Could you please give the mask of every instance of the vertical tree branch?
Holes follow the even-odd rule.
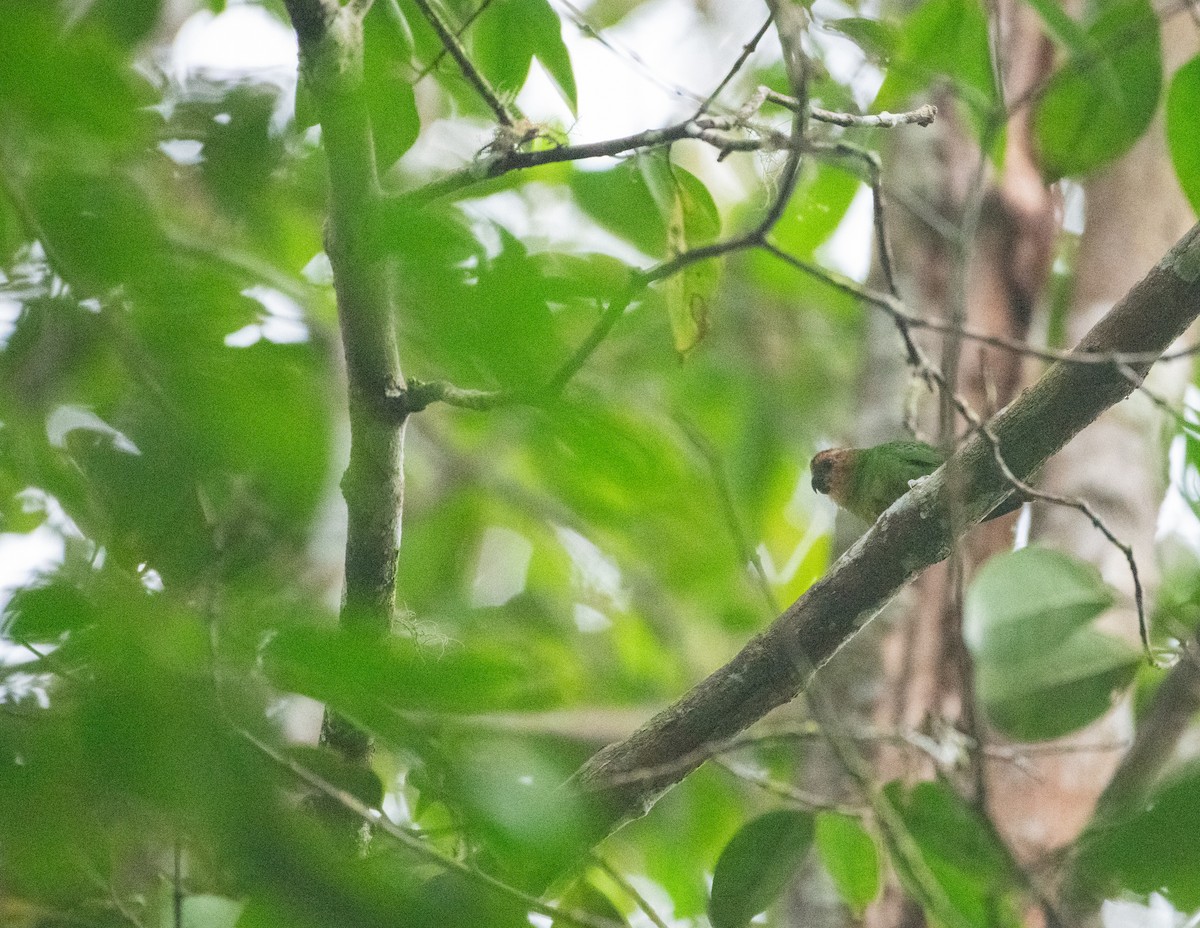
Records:
[[[374,150],[363,87],[362,9],[353,6],[342,8],[316,0],[287,0],[286,5],[299,38],[301,74],[316,102],[329,171],[329,215],[326,231],[326,248],[332,267],[347,374],[351,444],[350,461],[341,484],[348,512],[342,627],[372,637],[384,637],[390,630],[395,602],[395,583],[403,493],[404,420],[380,415],[385,394],[403,381],[396,344],[396,319],[389,265],[369,243],[369,221],[379,196]],[[322,738],[349,759],[363,760],[370,751],[370,737],[348,721],[327,713]]]

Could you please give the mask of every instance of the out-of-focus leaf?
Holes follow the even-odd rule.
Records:
[[[86,5],[86,14],[81,21],[89,26],[97,26],[105,30],[122,48],[132,48],[149,36],[159,19],[162,0],[93,0]]]
[[[447,871],[434,877],[423,886],[419,895],[417,908],[405,922],[418,928],[475,928],[486,925],[490,928],[525,928],[529,923],[529,913],[511,899],[456,871]]]
[[[148,122],[140,107],[148,101],[143,87],[106,34],[87,23],[64,36],[56,4],[8,0],[0,5],[5,28],[0,31],[0,109],[20,116],[40,132],[69,134],[77,131],[120,147],[130,146],[139,139]]]
[[[234,87],[203,109],[208,111],[215,110],[222,118],[208,120],[202,137],[204,158],[200,166],[203,179],[214,198],[226,211],[235,216],[253,216],[267,206],[264,200],[283,152],[282,140],[272,134],[271,123],[278,96],[277,88],[261,85],[241,85]]]
[[[950,82],[974,115],[979,128],[997,105],[991,60],[986,10],[978,0],[925,0],[907,17],[900,30],[900,39],[885,80],[876,97],[872,111],[898,111],[906,108],[914,96],[926,92],[938,79]]]
[[[401,263],[406,282],[403,332],[405,355],[423,359],[427,367],[418,372],[424,376],[446,376],[469,385],[526,388],[547,381],[566,354],[557,337],[562,318],[550,311],[547,281],[539,275],[538,262],[531,260],[523,245],[506,230],[500,229],[501,251],[472,269],[437,264],[442,255],[422,265],[409,253]]]
[[[525,83],[532,59],[535,55],[551,77],[554,84],[574,115],[577,106],[575,81],[569,55],[561,35],[561,22],[547,0],[493,0],[473,25],[470,32],[474,61],[500,93],[510,98],[515,97]]]
[[[1087,629],[1081,629],[1050,651],[1014,665],[983,663],[977,667],[977,692],[990,721],[1012,738],[1029,741],[1055,738],[1085,726],[1111,709],[1115,692],[1124,688],[1133,680],[1142,653],[1121,640]]]
[[[262,659],[269,678],[281,689],[301,693],[330,704],[367,726],[385,733],[405,730],[402,711],[469,712],[499,711],[544,706],[552,699],[545,679],[519,655],[508,649],[454,646],[441,650],[396,637],[376,642],[345,632],[308,627],[294,627],[281,630],[267,645]]]
[[[576,170],[570,177],[570,187],[579,205],[604,228],[631,243],[647,255],[658,256],[666,252],[666,223],[636,159],[630,159],[613,168],[599,171]]]
[[[858,17],[849,17],[826,22],[823,27],[830,31],[842,34],[855,43],[870,60],[886,65],[894,53],[900,41],[900,32],[896,26],[883,20]]]
[[[79,590],[63,580],[52,580],[44,584],[24,587],[15,591],[3,610],[3,632],[15,640],[31,642],[53,641],[65,632],[94,624],[98,618],[98,613]]]
[[[364,22],[364,84],[377,158],[381,168],[385,170],[403,155],[415,142],[420,130],[420,121],[413,88],[410,81],[412,49],[403,22],[393,22],[391,3],[373,4]]]
[[[577,766],[560,753],[523,740],[483,735],[469,740],[462,755],[455,757],[453,748],[446,749],[453,759],[445,765],[445,784],[438,797],[466,819],[471,832],[479,837],[512,881],[519,885],[558,874],[568,858],[586,843],[585,806],[580,796],[562,788]]]
[[[1156,891],[1163,894],[1179,909],[1190,912],[1200,906],[1200,872],[1194,864],[1200,857],[1200,768],[1193,764],[1161,785],[1139,808],[1124,810],[1121,820],[1089,833],[1082,843],[1078,868],[1096,898],[1113,897],[1123,891],[1146,895]]]
[[[907,792],[898,781],[885,786],[884,795],[900,815],[912,843],[920,855],[920,865],[936,885],[931,887],[900,858],[893,856],[892,862],[905,889],[935,915],[936,908],[926,896],[930,890],[940,893],[958,924],[988,928],[1016,928],[1020,923],[1015,897],[1020,885],[1009,856],[986,822],[947,785],[940,782],[921,782]]]
[[[143,192],[125,178],[51,169],[36,180],[31,199],[36,216],[59,272],[65,276],[80,296],[102,295],[114,288],[166,274],[162,235],[155,215]]]
[[[990,559],[971,584],[964,603],[964,639],[977,660],[1000,664],[1013,664],[1045,653],[1091,622],[1113,605],[1115,596],[1094,567],[1060,552],[1035,546],[1031,546]]]
[[[293,761],[331,786],[348,793],[370,808],[378,808],[382,802],[384,794],[383,785],[375,771],[356,763],[351,762],[328,748],[299,745],[289,748],[288,755]]]
[[[1085,30],[1066,13],[1061,5],[1050,0],[1024,0],[1028,5],[1037,12],[1051,37],[1059,44],[1074,54],[1084,53],[1087,47],[1088,41]]]
[[[1194,211],[1200,212],[1200,133],[1195,132],[1195,114],[1200,111],[1200,55],[1180,68],[1174,76],[1168,93],[1166,109],[1166,131],[1169,149],[1177,177]]]
[[[1161,87],[1162,67],[1158,19],[1148,0],[1111,0],[1098,6],[1086,29],[1087,48],[1056,75],[1038,102],[1034,115],[1034,136],[1043,173],[1051,180],[1086,174],[1123,154],[1142,136],[1154,115]]]
[[[709,913],[713,928],[744,928],[752,918],[772,904],[795,874],[813,842],[814,820],[812,814],[798,810],[779,810],[759,817],[746,824],[731,840],[719,858],[714,871]]]
[[[1139,654],[1123,642],[1090,629],[1087,625],[1112,605],[1113,595],[1093,568],[1057,552],[1033,547],[995,558],[984,567],[968,591],[964,612],[964,637],[975,658],[978,695],[991,721],[1013,738],[1036,740],[1058,736],[1087,724],[1109,709],[1113,690],[1131,681]]]
[[[628,924],[625,917],[608,896],[600,890],[589,879],[579,879],[560,901],[559,905],[569,912],[584,912],[612,922],[618,925]],[[566,928],[565,923],[558,918],[551,922],[551,928]]]
[[[860,917],[868,904],[877,897],[881,883],[879,855],[874,839],[856,819],[832,813],[823,813],[817,816],[815,838],[818,852],[840,895],[854,914]]]

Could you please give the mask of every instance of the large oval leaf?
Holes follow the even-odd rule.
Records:
[[[1087,30],[1087,53],[1073,58],[1054,78],[1038,104],[1034,117],[1034,133],[1043,172],[1050,180],[1085,174],[1125,153],[1147,129],[1156,109],[1161,85],[1161,55],[1158,18],[1148,0],[1117,0],[1104,5]]]
[[[794,874],[811,846],[814,834],[813,815],[799,810],[780,810],[763,815],[744,826],[731,840],[722,853],[715,868],[709,910],[713,928],[741,928],[773,902]]]
[[[968,590],[964,610],[964,638],[976,662],[976,693],[990,721],[1009,736],[1022,740],[1040,740],[1059,736],[1088,724],[1109,709],[1113,691],[1129,683],[1140,655],[1133,648],[1118,639],[1093,631],[1088,625],[1113,604],[1113,595],[1094,568],[1059,552],[1033,547],[991,559]]]
[[[1083,844],[1078,868],[1095,892],[1095,898],[1115,896],[1122,890],[1143,894],[1160,891],[1179,908],[1190,912],[1200,906],[1200,830],[1200,766],[1193,765],[1160,788],[1136,813],[1109,827],[1099,830]]]
[[[1166,109],[1166,131],[1169,149],[1177,177],[1194,211],[1200,212],[1200,135],[1197,131],[1196,119],[1200,109],[1200,55],[1179,69],[1175,75],[1168,93]]]
[[[1032,546],[1018,551],[994,557],[982,568],[968,590],[964,605],[964,639],[978,663],[1009,664],[1046,653],[1113,605],[1113,593],[1092,566],[1053,550]]]
[[[1055,647],[1027,660],[1012,664],[982,662],[977,665],[976,690],[989,721],[1011,738],[1027,741],[1051,739],[1079,729],[1097,719],[1111,708],[1114,692],[1130,684],[1140,659],[1140,652],[1119,639],[1087,629],[1082,629]]]
[[[856,916],[861,916],[866,907],[878,894],[881,881],[879,854],[874,840],[858,820],[844,815],[823,813],[816,820],[816,845],[823,864],[830,875],[839,894]]]

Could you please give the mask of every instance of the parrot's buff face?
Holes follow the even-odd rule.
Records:
[[[847,498],[849,479],[852,472],[852,449],[833,449],[820,452],[811,460],[812,488],[818,493],[827,494],[838,503]]]

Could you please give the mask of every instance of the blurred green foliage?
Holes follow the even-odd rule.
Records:
[[[760,552],[774,597],[790,602],[826,569],[832,541],[806,487],[805,460],[853,419],[864,315],[851,298],[763,254],[738,255],[642,293],[556,403],[482,413],[433,407],[411,423],[396,636],[382,645],[336,629],[337,482],[346,451],[334,294],[322,271],[325,163],[307,97],[258,76],[174,75],[155,58],[166,6],[153,0],[66,5],[0,0],[0,542],[53,552],[4,599],[0,659],[0,925],[227,926],[528,925],[528,907],[451,865],[469,856],[515,886],[560,859],[588,825],[559,786],[593,751],[722,662],[771,617],[738,535]],[[404,372],[476,388],[531,388],[549,381],[640,266],[752,226],[762,197],[714,198],[705,175],[661,151],[606,164],[527,171],[388,214],[373,232],[395,264]],[[887,857],[877,824],[794,810],[717,770],[702,769],[599,850],[677,918],[741,925],[774,900],[813,844],[847,905],[857,913],[876,896]],[[474,126],[491,116],[413,5],[376,0],[364,27],[367,98],[378,162],[389,186],[410,190],[428,178],[405,157],[439,121]],[[983,125],[995,106],[984,7],[974,0],[926,0],[898,24],[846,16],[829,24],[887,70],[879,100],[895,109],[947,81]],[[1014,876],[985,822],[941,782],[887,793],[917,850],[967,925],[1010,924]],[[574,115],[581,102],[557,7],[542,0],[443,5],[487,78],[513,100],[537,61]],[[981,657],[1010,654],[1013,637],[1041,648],[1075,639],[1107,598],[1094,583],[1072,604],[1037,598],[1079,579],[1078,565],[1053,564],[1038,583],[1005,574],[976,588]],[[796,258],[818,262],[863,187],[854,164],[808,161],[773,239]],[[371,770],[293,740],[300,696],[323,702],[377,736]],[[549,889],[566,910],[630,922],[638,900],[607,868],[585,865],[582,878]],[[1152,88],[1141,77],[1108,111],[1120,130],[1088,141],[1083,165],[1054,162],[1057,173],[1088,170],[1136,139]],[[383,810],[404,832],[353,850],[313,810],[329,799]],[[1092,850],[1099,871],[1133,891],[1167,885],[1182,902],[1196,898],[1183,866],[1151,878],[1114,838]],[[548,193],[570,204],[579,227],[534,234],[485,216],[492,193],[530,209]],[[1097,106],[1069,70],[1038,111],[1047,153],[1080,127],[1078,109]],[[1107,50],[1134,5],[1124,3],[1079,25],[1083,51]],[[748,749],[776,777],[803,776],[808,752],[794,743]],[[1089,717],[1098,689],[1055,692],[1057,733]],[[851,108],[852,90],[826,74],[813,87],[822,104]],[[1167,786],[1163,801],[1180,822],[1195,818],[1195,791]],[[1045,699],[1046,679],[1023,665],[1017,699]],[[617,23],[639,4],[597,5],[595,22]],[[777,62],[747,76],[786,91]],[[1132,63],[1115,53],[1107,69],[1119,82]],[[1150,818],[1129,823],[1130,834],[1157,833]],[[1011,731],[1040,738],[1018,711]],[[1003,595],[1016,584],[1026,589],[1016,611]],[[1129,675],[1102,678],[1103,699]],[[1173,90],[1175,121],[1190,90]]]

